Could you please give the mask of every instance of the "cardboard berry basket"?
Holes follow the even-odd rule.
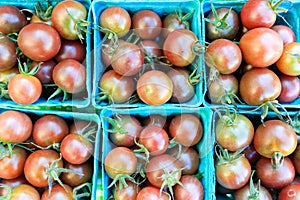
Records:
[[[99,174],[99,170],[100,162],[99,162],[101,146],[101,124],[99,116],[95,114],[80,113],[74,112],[57,111],[43,110],[31,110],[27,109],[15,108],[7,109],[2,107],[1,109],[0,107],[0,113],[11,110],[16,111],[18,111],[24,113],[29,116],[33,123],[38,119],[44,116],[49,115],[55,115],[60,117],[65,120],[68,125],[69,126],[74,123],[76,128],[76,121],[85,121],[89,123],[93,123],[93,127],[95,124],[95,135],[94,144],[93,142],[94,149],[92,155],[90,159],[92,161],[93,173],[93,174],[89,182],[92,183],[91,193],[90,197],[83,198],[86,199],[90,199],[94,200],[99,198],[96,198],[97,188],[97,182],[101,182],[101,174]],[[78,123],[78,130],[83,126]]]
[[[208,108],[197,108],[175,107],[144,107],[140,108],[124,109],[120,109],[108,108],[101,111],[100,117],[102,122],[103,132],[102,163],[102,167],[101,171],[103,179],[102,178],[103,195],[104,199],[108,199],[111,194],[111,189],[106,189],[111,182],[111,180],[106,173],[104,169],[104,160],[108,153],[115,147],[110,140],[108,131],[109,127],[109,123],[103,118],[107,117],[111,118],[117,114],[124,115],[128,115],[138,117],[146,117],[150,115],[156,114],[161,115],[166,117],[170,116],[174,116],[185,113],[194,114],[200,117],[201,122],[203,126],[203,134],[202,138],[199,143],[194,146],[199,153],[200,164],[199,167],[198,172],[203,172],[203,178],[201,179],[204,189],[204,200],[215,199],[215,194],[214,187],[215,183],[213,161],[213,151],[214,139],[211,134],[211,123],[212,111]]]
[[[88,26],[86,30],[90,33],[84,34],[85,38],[83,42],[84,42],[86,49],[86,58],[82,63],[86,68],[86,81],[84,90],[79,94],[75,94],[64,101],[62,101],[62,95],[57,96],[50,100],[47,100],[48,96],[52,93],[48,92],[48,90],[43,87],[43,93],[46,91],[47,95],[44,98],[42,93],[41,97],[37,101],[32,104],[28,104],[22,105],[23,104],[18,104],[9,99],[5,98],[4,97],[0,99],[0,104],[7,107],[23,108],[38,109],[41,107],[48,109],[59,109],[68,107],[81,108],[87,107],[90,103],[91,87],[91,81],[92,83],[91,76],[91,41],[92,37],[91,26]],[[23,9],[34,10],[34,7],[39,0],[17,0],[15,1],[0,1],[0,6],[8,5],[15,6],[19,8],[19,9]],[[87,10],[88,14],[86,20],[90,23],[92,19],[90,10],[89,10],[91,2],[90,0],[78,0],[78,2],[82,3]],[[46,2],[42,2],[42,5],[46,4]],[[51,91],[55,91],[53,88]],[[27,11],[26,12],[27,15]]]
[[[281,16],[277,15],[276,21],[274,25],[284,25],[288,26],[292,29],[295,34],[296,38],[296,42],[300,42],[300,26],[299,21],[300,1],[285,1],[278,7],[282,8],[287,9],[287,12],[280,13]],[[219,0],[217,1],[213,1],[213,6],[214,4],[215,9],[223,7],[227,8],[231,8],[239,14],[243,5],[248,1],[242,0],[237,1],[231,0],[227,1],[223,0]],[[211,6],[211,2],[206,0],[201,2],[201,17],[203,26],[201,30],[204,38],[208,41],[207,37],[206,28],[205,24],[207,23],[204,18],[208,17],[208,15],[212,10]],[[219,107],[221,104],[215,104],[211,102],[209,97],[208,90],[208,85],[209,79],[208,81],[209,67],[205,63],[204,59],[202,64],[206,66],[207,73],[207,77],[203,80],[205,80],[204,89],[205,93],[203,101],[204,105],[211,107]],[[300,98],[298,95],[298,98],[291,102],[285,103],[281,103],[282,106],[286,108],[300,108]],[[242,104],[236,100],[237,107],[243,109],[252,109],[256,106],[249,105],[243,102],[243,101],[239,94],[238,95],[239,99],[244,103]],[[274,64],[270,69],[279,75],[278,70]],[[236,75],[239,82],[242,75]],[[239,43],[239,36],[235,41]],[[240,69],[236,70],[239,71]],[[234,72],[237,73],[239,72]]]
[[[127,10],[131,17],[137,12],[145,9],[152,10],[160,16],[162,20],[167,14],[174,13],[180,7],[182,8],[182,13],[185,14],[194,12],[190,20],[190,30],[194,32],[200,42],[202,40],[202,36],[200,33],[201,28],[200,11],[199,6],[200,4],[198,0],[166,0],[145,0],[141,1],[137,0],[96,0],[92,2],[91,8],[93,13],[93,22],[97,25],[99,25],[101,13],[107,8],[114,6],[119,6]],[[92,102],[93,106],[97,108],[101,108],[105,106],[116,107],[137,107],[146,106],[146,104],[139,100],[137,103],[110,104],[107,100],[100,101],[96,99],[101,91],[99,87],[100,81],[102,76],[106,69],[105,65],[102,61],[101,52],[103,35],[98,30],[94,30],[94,52],[95,54],[94,59],[93,82]],[[202,87],[203,82],[201,81],[195,86],[194,85],[195,94],[193,98],[187,102],[181,104],[177,103],[173,103],[169,101],[163,104],[169,106],[179,106],[196,107],[202,105],[202,96],[203,94]],[[199,61],[201,60],[201,56],[197,56],[194,62],[198,65],[198,73],[203,72],[201,80],[204,74],[203,68]],[[193,70],[193,66],[186,67],[191,73]],[[130,29],[129,33],[133,31]]]

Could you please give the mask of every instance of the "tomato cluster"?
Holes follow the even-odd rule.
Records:
[[[199,173],[201,158],[205,157],[201,150],[199,146],[200,141],[206,140],[207,123],[203,123],[203,118],[198,115],[195,109],[194,113],[186,112],[172,113],[161,115],[160,112],[155,111],[148,115],[140,114],[138,110],[131,113],[114,111],[108,115],[104,110],[102,116],[104,133],[103,146],[103,165],[104,173],[109,177],[103,176],[104,180],[109,178],[109,183],[103,185],[111,191],[104,190],[104,198],[107,199],[111,195],[115,199],[195,199],[204,199],[204,188],[199,179]],[[205,191],[209,191],[206,187]]]
[[[205,56],[205,62],[210,74],[207,86],[208,93],[206,97],[212,104],[230,104],[243,102],[245,104],[251,106],[259,106],[268,103],[293,103],[299,97],[300,91],[300,63],[298,58],[300,44],[296,40],[295,30],[299,27],[295,20],[290,25],[285,18],[290,12],[293,18],[297,18],[297,15],[281,6],[282,1],[277,2],[261,0],[252,0],[245,2],[241,2],[223,5],[219,4],[210,5],[212,10],[206,12],[205,34],[206,39],[209,43],[206,49]],[[289,5],[291,10],[294,9],[293,5]]]
[[[201,99],[196,93],[195,85],[200,82],[200,71],[196,65],[197,48],[199,48],[198,39],[198,32],[192,32],[195,30],[189,30],[191,22],[198,18],[192,15],[199,12],[197,7],[192,11],[185,13],[179,8],[174,8],[173,12],[157,12],[153,9],[142,9],[132,11],[132,7],[128,9],[115,5],[110,7],[101,8],[101,12],[96,14],[99,18],[99,29],[102,34],[101,43],[97,48],[101,48],[97,54],[101,55],[101,60],[99,65],[96,64],[96,68],[102,67],[96,70],[97,82],[95,86],[97,94],[96,99],[96,104],[127,104],[139,102],[139,101],[149,105],[161,105],[167,103],[185,103],[189,102],[193,99],[198,98],[196,104]],[[96,60],[100,59],[97,55]]]
[[[85,197],[91,196],[91,189],[92,185],[91,180],[94,172],[93,165],[94,143],[96,138],[97,126],[96,121],[85,121],[75,117],[72,119],[53,114],[44,114],[43,116],[12,110],[7,110],[0,113],[0,124],[1,128],[0,133],[0,147],[1,151],[0,158],[0,196],[5,196],[9,199],[28,199],[32,200],[47,199],[75,199],[80,196]]]
[[[1,34],[0,39],[0,58],[1,96],[9,99],[18,104],[32,104],[36,102],[40,99],[51,99],[63,91],[63,101],[67,99],[68,95],[82,93],[82,96],[86,97],[86,68],[82,63],[85,59],[86,51],[83,34],[84,30],[81,24],[87,19],[87,10],[83,4],[77,1],[63,1],[54,5],[48,2],[37,3],[33,11],[23,10],[11,5],[4,5],[0,6],[0,30]]]

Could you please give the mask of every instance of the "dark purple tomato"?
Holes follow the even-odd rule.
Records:
[[[12,189],[19,185],[23,184],[27,184],[28,183],[25,177],[23,176],[25,175],[22,175],[18,177],[13,179],[3,179],[1,180],[1,184],[4,184],[10,186]],[[7,188],[1,187],[0,188],[0,196],[5,196],[9,194],[9,190]]]
[[[300,184],[292,184],[290,185],[289,185],[283,188],[280,192],[278,198],[278,200],[296,200],[300,199]]]
[[[34,76],[38,78],[41,82],[43,84],[48,84],[53,83],[53,77],[52,79],[53,70],[56,64],[57,63],[52,60],[48,60],[41,63],[39,69],[35,75]],[[33,67],[39,64],[39,62],[33,62],[32,64],[32,68]]]
[[[180,178],[180,182],[182,183],[182,186],[178,184],[174,186],[174,195],[176,200],[202,200],[204,197],[204,189],[202,183],[195,177],[191,175],[185,175]]]
[[[0,35],[0,71],[4,71],[12,68],[16,65],[17,61],[17,56],[16,51],[17,45],[10,39],[4,35]],[[1,6],[0,9],[1,11]]]
[[[256,151],[253,144],[249,145],[243,152],[243,153],[248,160],[251,164],[255,164],[258,159],[260,158],[260,154]]]
[[[164,37],[167,37],[167,35],[175,30],[184,29],[188,29],[189,24],[188,21],[184,21],[181,19],[180,19],[178,14],[176,13],[171,13],[166,16],[163,21],[163,31]]]
[[[56,54],[55,59],[58,63],[59,62],[65,59],[74,59],[80,62],[83,62],[85,58],[86,54],[86,50],[85,45],[78,40],[62,40],[61,43],[61,47],[58,53]]]
[[[284,45],[285,44],[291,43],[296,41],[296,37],[295,34],[292,29],[287,26],[283,25],[276,25],[272,27],[272,30],[276,31],[280,36],[283,41]]]
[[[281,82],[281,85],[282,89],[278,99],[281,102],[290,102],[298,98],[298,97],[300,93],[300,80],[297,76],[293,76],[283,75],[283,74],[278,76]]]
[[[27,23],[26,17],[17,7],[8,5],[6,6],[0,6],[0,32],[4,34],[15,33],[19,32],[23,26],[24,27]]]

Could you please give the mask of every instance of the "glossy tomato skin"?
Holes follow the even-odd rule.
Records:
[[[132,25],[134,30],[138,36],[142,39],[153,39],[160,34],[160,33],[162,29],[162,22],[159,16],[154,12],[150,10],[141,10],[134,14],[132,18]]]
[[[152,70],[143,74],[139,79],[137,83],[137,93],[140,99],[145,103],[151,105],[158,105],[166,103],[171,97],[172,96],[173,86],[171,79],[167,76],[164,72],[156,70]]]
[[[255,132],[255,133],[253,141],[254,146],[257,152],[263,156],[271,159],[275,152],[280,152],[283,156],[287,156],[294,152],[297,146],[297,136],[293,128],[288,124],[287,123],[280,120],[269,120],[265,122],[264,123],[264,124],[259,125]]]
[[[12,200],[40,200],[40,195],[36,189],[30,185],[26,184],[21,184],[13,189],[11,198],[9,199]]]
[[[75,200],[75,197],[73,197],[73,191],[71,187],[65,184],[64,185],[64,189],[61,185],[57,184],[52,187],[52,189],[50,195],[49,194],[49,189],[45,190],[42,195],[41,198],[41,200],[56,200],[60,199],[69,200]]]
[[[281,164],[277,170],[273,168],[271,163],[271,159],[265,158],[266,157],[261,157],[258,161],[256,165],[256,168],[257,176],[261,181],[262,184],[267,187],[272,188],[279,189],[284,187],[290,184],[293,180],[295,176],[295,170],[293,165],[291,161],[288,157],[285,157],[283,162],[282,165]]]
[[[56,30],[52,26],[42,23],[32,23],[34,24],[29,24],[22,28],[18,36],[18,45],[20,49],[24,54],[26,56],[35,61],[46,61],[54,57],[59,51],[61,44],[60,36]]]
[[[17,186],[22,184],[26,184],[28,183],[24,176],[22,175],[18,177],[13,179],[3,179],[2,178],[1,183],[7,185],[13,189]],[[5,188],[1,187],[0,188],[0,196],[5,196],[9,194],[9,190]]]
[[[0,114],[0,122],[1,126],[0,131],[0,140],[3,142],[19,143],[24,142],[31,136],[32,128],[33,127],[32,122],[28,115],[24,113],[18,111],[8,110],[10,111],[5,111]]]
[[[56,115],[45,115],[37,120],[34,124],[33,128],[32,137],[34,142],[38,145],[44,147],[46,147],[55,143],[59,143],[69,132],[69,129],[67,124],[65,120],[62,118]]]
[[[185,175],[191,175],[196,174],[199,168],[200,161],[199,157],[199,153],[193,148],[188,148],[184,147],[183,149],[182,147],[182,152],[179,156],[178,162],[179,161],[183,169],[182,170],[182,174]],[[178,153],[177,151],[176,153]]]
[[[87,16],[87,11],[85,7],[79,2],[70,0],[66,0],[59,3],[55,6],[52,12],[52,24],[58,32],[62,38],[69,40],[75,40],[79,39],[78,35],[76,22],[81,20],[85,20]]]
[[[68,162],[64,163],[64,168],[69,169],[78,173],[80,174],[71,173],[68,173],[64,172],[61,177],[63,182],[68,185],[72,187],[75,187],[84,183],[89,182],[93,174],[93,169],[92,164],[88,161],[82,164],[76,165],[69,163]]]
[[[217,104],[224,103],[221,101],[227,100],[223,98],[227,95],[225,94],[232,94],[237,95],[238,91],[239,85],[237,78],[232,74],[220,74],[217,78],[217,79],[210,81],[208,87],[208,94],[210,99],[212,103]]]
[[[129,115],[120,115],[119,117],[121,120],[120,126],[124,129],[126,133],[115,132],[111,133],[110,134],[110,140],[117,146],[121,146],[130,147],[134,145],[135,144],[134,140],[139,138],[142,127],[140,123],[136,118]]]
[[[296,149],[293,153],[292,158],[293,164],[297,173],[300,174],[300,146],[298,145]]]
[[[136,170],[137,166],[137,159],[134,153],[129,149],[125,147],[117,147],[109,152],[106,157],[104,161],[104,165],[106,173],[107,173],[110,178],[114,178],[118,175],[121,174],[125,174],[129,175],[133,174]]]
[[[243,155],[238,158],[228,162],[223,162],[219,160],[217,161],[216,166],[216,178],[218,183],[224,187],[228,189],[239,189],[246,185],[248,182],[250,178],[251,172],[251,166],[248,160],[247,160]]]
[[[178,143],[186,147],[192,146],[198,143],[202,137],[203,133],[203,127],[201,122],[199,118],[194,115],[190,114],[182,114],[175,117],[174,117],[170,123],[169,129],[169,133],[171,137],[175,139]]]
[[[16,50],[17,46],[12,40],[7,37],[3,35],[0,35],[0,71],[4,71],[12,68],[16,65],[17,61],[17,57]],[[1,7],[0,9],[1,11]]]
[[[163,154],[167,149],[169,144],[169,139],[168,135],[164,129],[160,127],[156,126],[148,126],[142,130],[140,134],[139,139],[140,144],[144,145],[148,151],[149,151],[152,156],[155,156]]]
[[[239,46],[242,52],[243,58],[247,63],[255,67],[267,67],[275,63],[279,59],[283,52],[283,42],[279,34],[271,29],[267,28],[255,28],[245,33],[240,40]],[[255,46],[257,48],[252,48]]]
[[[36,65],[40,64],[40,65],[39,69],[35,75],[34,76],[38,78],[42,84],[48,84],[53,83],[53,77],[52,79],[53,70],[56,64],[56,62],[52,60],[48,60],[41,63],[41,64],[38,62],[34,62],[32,63],[32,67],[36,66]]]
[[[33,76],[29,75],[22,74],[18,74],[15,76],[9,81],[8,86],[8,93],[11,99],[18,104],[30,104],[34,103],[38,100],[41,95],[42,91],[42,85],[39,79]]]
[[[295,34],[292,29],[287,26],[283,25],[276,25],[272,27],[272,30],[276,31],[280,36],[283,41],[284,45],[290,43],[294,42],[296,41],[296,37]]]
[[[254,136],[254,128],[252,123],[246,116],[239,114],[237,114],[235,120],[234,118],[233,124],[228,124],[228,119],[225,115],[220,118],[217,122],[215,132],[216,137],[216,141],[224,148],[229,150],[230,151],[236,151],[251,144],[252,141]]]
[[[26,178],[29,183],[36,187],[46,187],[48,186],[48,182],[49,174],[47,173],[47,169],[54,161],[59,159],[60,157],[58,153],[56,151],[52,150],[37,150],[30,154],[26,160],[24,168],[24,174]],[[63,166],[63,161],[59,160],[55,166],[55,168],[62,168]],[[60,173],[60,172],[56,173],[59,177]]]
[[[236,191],[235,195],[235,199],[237,200],[241,200],[248,199],[251,194],[250,185],[251,184],[247,184],[247,185],[240,189]],[[272,200],[272,197],[270,193],[264,186],[260,186],[259,188],[260,188],[259,192],[258,199],[263,200]],[[254,184],[254,187],[257,188],[257,184]]]
[[[141,49],[136,45],[132,43],[126,42],[121,42],[113,55],[111,59],[111,65],[114,70],[119,74],[125,76],[132,76],[138,74],[142,68],[144,61],[144,54],[143,54]]]
[[[5,5],[7,6],[0,6],[0,32],[4,34],[7,34],[19,32],[21,28],[25,26],[27,23],[26,17],[17,7],[13,6]]]
[[[240,83],[239,88],[240,94],[242,98],[247,104],[252,105],[259,105],[265,102],[274,100],[280,95],[281,89],[281,85],[280,80],[276,74],[272,71],[268,69],[264,68],[253,68],[245,73],[242,77]]]
[[[230,74],[234,72],[238,69],[241,64],[242,60],[242,54],[240,48],[233,42],[229,40],[225,39],[218,39],[216,40],[215,40],[211,43],[210,44],[206,50],[205,55],[205,60],[206,64],[210,67],[214,67],[222,74]]]
[[[12,151],[12,155],[10,156],[11,155],[6,156],[0,160],[0,177],[4,179],[13,179],[18,177],[22,175],[26,158],[27,158],[27,154],[25,150],[19,147],[15,146]]]
[[[183,69],[179,68],[174,68],[176,69],[171,69],[167,74],[170,78],[172,80],[173,86],[173,92],[171,100],[173,102],[183,103],[189,101],[195,95],[195,91],[194,86],[190,83],[189,79],[189,75],[187,71]]]
[[[278,200],[295,200],[300,199],[300,184],[292,184],[290,185],[289,185],[283,188],[280,192],[278,198]]]
[[[100,18],[100,25],[104,28],[110,29],[110,30],[114,32],[120,37],[121,37],[125,36],[128,32],[131,26],[131,19],[129,13],[124,9],[118,6],[114,6],[107,8],[101,13]]]
[[[171,200],[170,196],[165,193],[164,190],[160,196],[160,189],[156,187],[151,186],[147,186],[140,190],[137,196],[136,200],[148,200],[152,199],[166,200]]]
[[[176,200],[202,200],[204,197],[204,190],[201,182],[195,177],[191,175],[185,175],[181,177],[180,182],[184,185],[182,186],[178,184],[174,186],[174,195]]]
[[[251,0],[246,3],[243,6],[240,13],[241,17],[242,24],[248,29],[251,29],[259,27],[264,27],[269,28],[275,23],[276,19],[276,14],[272,8],[270,2],[265,0]]]
[[[298,97],[300,93],[300,79],[296,76],[289,76],[281,74],[279,76],[281,83],[282,89],[278,99],[281,102],[290,102],[298,98]]]
[[[148,56],[153,57],[157,57],[162,56],[162,50],[156,42],[152,40],[144,40],[140,42],[139,41],[138,45],[143,52]]]
[[[84,45],[78,40],[62,40],[61,43],[61,47],[58,53],[56,54],[55,59],[58,63],[59,62],[65,59],[74,59],[78,61],[79,62],[83,62],[85,58],[86,54],[86,49]]]
[[[73,59],[65,59],[57,64],[54,68],[53,73],[53,79],[55,84],[62,89],[67,92],[73,94],[81,92],[85,87],[86,85],[86,69],[82,64],[77,61]]]
[[[243,153],[248,160],[251,164],[255,164],[256,162],[260,157],[260,155],[256,150],[253,144],[249,145],[243,152]]]
[[[171,156],[167,154],[161,154],[163,155],[156,156],[150,159],[149,163],[147,164],[146,171],[146,175],[147,177],[149,182],[154,186],[159,188],[162,187],[162,186],[164,179],[161,178],[163,174],[165,174],[164,170],[166,170],[170,173],[174,173],[173,178],[177,179],[178,181],[181,177],[181,170],[179,170],[181,166],[180,165],[173,156]],[[175,181],[174,183],[170,183],[170,187],[176,184]]]
[[[192,63],[194,60],[196,56],[193,52],[193,48],[194,43],[198,40],[197,36],[191,31],[184,29],[180,29],[182,30],[176,30],[168,34],[163,46],[163,50],[164,54],[171,63],[176,66],[180,67],[184,67]]]
[[[225,28],[219,28],[214,25],[214,24],[208,22],[207,21],[205,25],[206,35],[207,38],[212,41],[220,38],[232,40],[236,36],[238,32],[240,27],[240,23],[238,15],[233,9],[225,8],[218,8],[217,7],[216,12],[219,18],[222,19],[225,15],[225,14],[229,13],[225,21],[229,27]],[[214,21],[215,19],[212,10],[207,17],[209,19]]]
[[[186,24],[179,20],[179,17],[177,13],[171,13],[166,16],[163,21],[163,33],[164,37],[167,37],[167,35],[175,30],[183,29],[187,29],[187,28]]]
[[[134,92],[135,90],[135,83],[132,77],[122,76],[117,73],[113,70],[108,70],[110,71],[105,72],[102,77],[100,81],[100,87],[101,89],[109,94],[111,99],[112,99],[112,103],[123,103],[129,100],[129,99]]]
[[[85,162],[90,158],[93,153],[93,144],[88,140],[81,135],[75,133],[71,133],[66,136],[63,139],[60,146],[60,150],[63,158],[67,161],[72,164],[81,164]]]
[[[300,43],[296,42],[285,44],[283,52],[280,58],[276,63],[277,68],[284,74],[291,76],[299,76],[300,74],[300,62],[298,58],[300,51]]]
[[[142,124],[144,127],[153,125],[156,126],[160,127],[167,131],[169,126],[169,124],[167,120],[167,117],[162,115],[154,114],[150,114],[150,115],[142,119]]]
[[[127,187],[123,187],[120,191],[119,184],[118,182],[114,188],[113,192],[113,196],[115,200],[125,200],[123,199],[130,200],[136,200],[138,194],[141,189],[140,190],[140,186],[137,185],[132,182],[128,181],[126,182],[128,186]]]

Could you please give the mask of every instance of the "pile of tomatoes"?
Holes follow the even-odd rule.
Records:
[[[101,76],[97,85],[100,96],[95,98],[99,102],[103,102],[115,104],[122,104],[135,103],[140,100],[144,103],[150,105],[161,105],[168,102],[177,103],[184,103],[188,102],[195,97],[195,86],[200,80],[201,76],[196,65],[197,51],[196,53],[198,39],[197,34],[189,30],[190,22],[198,18],[193,16],[193,12],[184,14],[180,8],[172,13],[164,13],[160,16],[155,10],[141,9],[132,13],[119,6],[113,6],[104,9],[100,14],[99,19],[100,25],[99,29],[103,34],[101,47],[102,69]]]
[[[281,7],[282,1],[251,0],[247,2],[241,2],[223,7],[220,3],[217,9],[211,7],[215,10],[215,14],[211,11],[206,13],[205,35],[206,39],[209,43],[206,50],[205,57],[205,62],[210,71],[210,75],[208,82],[208,97],[213,104],[226,104],[238,103],[242,101],[248,105],[257,106],[270,102],[275,103],[291,103],[299,97],[300,91],[300,64],[299,59],[300,43],[296,41],[295,30],[299,28],[297,22],[289,24],[285,17],[294,18],[299,17],[292,11],[289,17],[289,10]],[[291,1],[288,9],[296,9]],[[235,5],[241,5],[241,10],[235,10]]]
[[[34,10],[25,9],[21,10],[17,7],[4,5],[0,7],[0,66],[1,88],[1,96],[8,98],[18,104],[31,104],[40,99],[51,99],[60,93],[64,93],[63,100],[67,99],[69,94],[77,94],[82,92],[86,93],[86,67],[80,63],[85,59],[86,51],[84,41],[84,28],[81,24],[87,19],[87,10],[84,5],[77,1],[63,1],[55,5],[37,2]]]
[[[91,179],[93,175],[93,159],[95,136],[97,129],[97,125],[92,121],[86,121],[73,118],[64,118],[54,114],[36,115],[19,111],[7,110],[0,113],[0,124],[1,128],[0,135],[0,147],[1,151],[0,158],[0,196],[9,199],[28,199],[32,200],[47,199],[75,199],[80,197],[90,197],[92,184]]]
[[[207,138],[204,137],[204,129],[202,120],[197,113],[183,113],[174,115],[164,116],[157,114],[152,114],[146,117],[142,117],[138,115],[119,114],[116,112],[112,119],[102,115],[102,121],[110,124],[104,133],[108,140],[104,140],[104,154],[103,167],[107,175],[110,179],[110,184],[103,187],[111,189],[111,194],[115,200],[128,199],[135,199],[139,200],[150,199],[174,199],[178,200],[189,199],[203,199],[204,195],[204,191],[203,186],[199,179],[199,172],[200,156],[196,145],[202,140]]]

